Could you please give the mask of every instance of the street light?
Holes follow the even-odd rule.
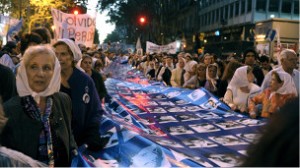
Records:
[[[146,18],[142,16],[142,17],[139,18],[139,22],[142,24],[144,24],[146,22]]]

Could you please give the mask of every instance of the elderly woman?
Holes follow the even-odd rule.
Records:
[[[199,64],[195,63],[197,64],[194,64],[190,70],[185,73],[186,74],[185,77],[186,77],[185,81],[183,85],[184,88],[194,89],[196,88],[198,84],[197,73],[197,65]]]
[[[288,73],[282,71],[278,72],[274,71],[273,70],[271,78],[270,87],[264,90],[259,94],[249,99],[249,106],[248,104],[249,113],[252,118],[256,118],[258,111],[256,107],[257,104],[262,104],[261,118],[262,117],[269,117],[287,102],[297,96],[297,91],[292,78]]]
[[[80,70],[75,66],[77,62],[81,59],[82,55],[80,50],[78,46],[72,40],[66,39],[59,39],[54,45],[56,55],[60,63],[61,67],[61,87],[60,91],[67,93],[71,97],[72,103],[72,128],[75,140],[78,146],[80,146],[84,144],[88,144],[88,149],[95,151],[100,150],[104,146],[106,142],[102,142],[100,136],[99,128],[100,126],[100,122],[103,112],[98,94],[93,81],[89,76]]]
[[[20,70],[16,77],[18,96],[13,97],[4,104],[4,108],[5,114],[8,120],[1,136],[1,144],[7,147],[21,152],[52,167],[53,166],[70,166],[71,156],[71,151],[77,148],[71,130],[71,99],[65,94],[59,93],[60,85],[60,66],[54,52],[50,47],[42,46],[34,46],[27,49],[23,56],[23,60],[20,65]]]
[[[217,95],[218,88],[219,86],[220,80],[219,80],[217,72],[218,72],[218,67],[216,63],[212,64],[211,64],[207,66],[206,73],[206,82],[204,86],[204,88],[211,92],[212,94]]]
[[[203,63],[199,63],[197,66],[197,76],[198,82],[196,88],[203,87],[204,87],[204,86],[206,82],[206,65]]]
[[[248,97],[251,95],[258,94],[256,93],[260,92],[260,87],[253,83],[254,79],[254,76],[252,72],[252,67],[248,66],[242,66],[236,70],[227,88],[223,101],[228,104],[231,108],[233,110],[241,111],[242,112],[246,112],[247,110],[247,105]]]
[[[92,70],[93,58],[89,56],[83,56],[81,60],[80,66],[86,73],[87,74],[92,78],[95,84],[96,89],[97,89],[100,100],[102,100],[106,97],[107,93],[104,82],[102,76],[98,72],[93,69]]]

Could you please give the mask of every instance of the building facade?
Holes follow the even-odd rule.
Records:
[[[197,49],[202,48],[207,52],[213,52],[219,55],[225,55],[233,52],[240,53],[245,49],[249,47],[255,47],[257,43],[257,23],[267,20],[278,18],[282,19],[282,22],[298,21],[298,27],[299,25],[299,0],[172,0],[174,1],[166,0],[161,2],[163,7],[165,7],[164,16],[165,16],[162,23],[164,28],[165,41],[169,42],[176,39],[181,39],[184,44],[185,42],[185,50],[190,51],[197,51]],[[297,31],[298,35],[294,38],[299,38],[299,31]],[[284,27],[279,30],[282,31],[286,28]],[[280,32],[278,34],[283,35]]]

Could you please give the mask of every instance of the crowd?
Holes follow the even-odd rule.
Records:
[[[299,59],[295,51],[288,49],[283,50],[278,58],[279,64],[271,65],[269,56],[259,56],[254,49],[247,49],[240,55],[231,56],[224,60],[219,59],[214,53],[208,53],[201,55],[181,52],[175,55],[165,53],[140,55],[133,53],[124,54],[105,51],[97,48],[88,48],[82,44],[77,45],[73,39],[61,39],[50,45],[50,35],[47,29],[39,28],[21,36],[19,41],[15,42],[11,41],[1,48],[0,57],[0,94],[2,98],[4,113],[0,113],[0,120],[3,127],[0,141],[2,145],[23,153],[50,166],[69,166],[78,146],[87,145],[89,150],[98,151],[104,147],[108,140],[107,138],[102,138],[99,132],[100,122],[103,113],[102,104],[107,94],[104,82],[109,75],[104,73],[104,68],[118,57],[128,57],[128,64],[140,71],[151,80],[163,82],[166,86],[193,89],[202,87],[209,91],[229,106],[232,110],[247,114],[252,118],[263,117],[269,118],[282,106],[299,95]]]

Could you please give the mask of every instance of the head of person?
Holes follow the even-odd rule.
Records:
[[[218,69],[218,68],[217,64],[211,64],[207,66],[206,75],[206,79],[217,79],[218,77],[217,73]]]
[[[261,65],[263,69],[269,69],[270,65],[270,60],[268,56],[264,55],[262,55],[259,60],[260,60]]]
[[[186,53],[184,56],[184,57],[187,63],[188,62],[192,60],[192,57],[190,53]]]
[[[98,59],[95,61],[94,68],[97,72],[101,72],[101,70],[102,70],[104,66],[103,62],[99,59]]]
[[[17,44],[16,43],[12,41],[8,41],[6,44],[6,46],[5,44],[1,50],[2,51],[10,55],[16,55],[17,53]]]
[[[222,80],[231,80],[237,68],[241,67],[243,65],[237,61],[233,60],[235,61],[230,61],[225,68],[225,70],[222,77]]]
[[[166,59],[166,65],[169,67],[171,67],[173,63],[173,57],[172,56],[168,56]]]
[[[85,72],[90,73],[92,72],[92,67],[93,61],[92,57],[88,56],[89,55],[85,55],[84,57],[83,55],[80,66]]]
[[[51,42],[51,34],[49,30],[47,28],[43,27],[38,27],[40,28],[36,28],[31,31],[38,34],[39,34],[42,39],[42,42],[40,43],[45,44],[50,44]]]
[[[188,71],[190,75],[196,75],[197,73],[197,65],[199,64],[193,64],[189,71]]]
[[[178,61],[179,68],[183,69],[185,65],[185,61],[184,58],[179,58]]]
[[[258,55],[257,53],[254,49],[250,48],[248,49],[247,49],[243,52],[243,56],[244,60],[243,61],[245,65],[253,66],[256,62],[257,57],[258,59]]]
[[[205,53],[207,54],[204,54],[203,59],[203,63],[207,66],[210,64],[212,64],[212,57],[209,53]]]
[[[70,68],[74,68],[77,62],[81,59],[82,55],[82,54],[79,48],[75,43],[75,42],[69,39],[60,39],[52,46],[55,48],[55,52],[58,59],[60,63],[62,71],[63,71]]]
[[[53,94],[54,93],[59,91],[60,87],[60,65],[53,50],[50,46],[39,45],[37,46],[32,46],[27,49],[24,54],[16,78],[17,85],[17,89],[19,96],[26,96],[30,95],[34,98],[37,103],[39,103],[40,97],[45,97]]]
[[[42,38],[39,34],[32,32],[33,33],[28,33],[24,34],[21,38],[21,46],[20,51],[21,49],[21,54],[23,55],[26,49],[31,46],[37,45],[42,43]]]
[[[297,68],[297,63],[299,60],[299,58],[297,58],[297,55],[295,51],[291,49],[286,49],[282,51],[279,56],[280,57],[279,59],[282,66],[285,71],[292,71]]]
[[[283,95],[286,94],[294,94],[295,96],[297,95],[297,91],[292,77],[288,73],[280,71],[273,71],[271,75],[270,88],[271,91],[276,92]]]
[[[206,79],[206,65],[203,63],[199,63],[197,66],[197,74],[199,79],[204,80]]]
[[[253,82],[254,78],[254,76],[252,72],[253,68],[249,66],[243,66],[241,67],[236,69],[236,70],[228,86],[229,89],[233,89],[238,88],[245,92],[249,92],[251,90],[248,90],[249,86],[249,84]]]

